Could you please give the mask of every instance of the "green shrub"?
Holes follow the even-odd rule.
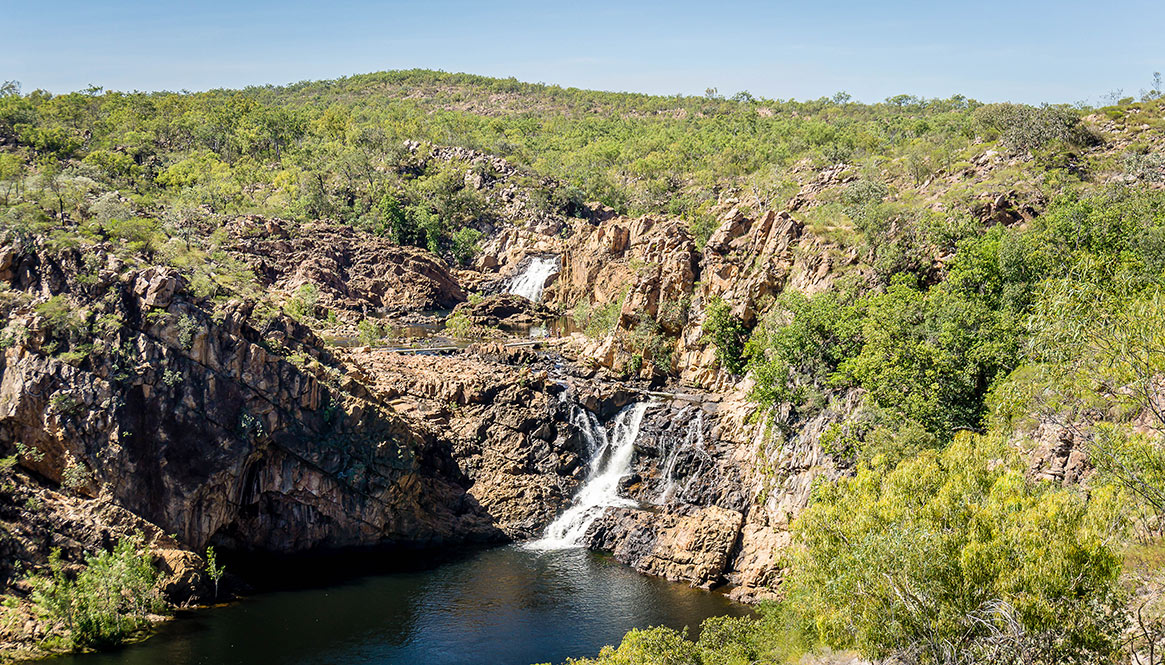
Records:
[[[1061,106],[1036,107],[1007,103],[982,106],[974,112],[975,119],[983,128],[998,133],[1003,144],[1016,152],[1026,152],[1036,150],[1056,141],[1071,145],[1086,146],[1094,144],[1097,140],[1081,123],[1081,113],[1077,110]]]
[[[111,552],[103,552],[86,558],[86,567],[72,579],[67,573],[58,549],[50,556],[50,574],[31,578],[34,602],[51,619],[61,622],[68,632],[66,638],[75,646],[109,646],[119,644],[132,634],[149,624],[148,616],[164,610],[158,583],[159,576],[145,547],[141,533],[120,540]]]
[[[90,480],[90,476],[84,465],[77,462],[72,462],[66,466],[62,472],[62,478],[61,485],[66,488],[72,490],[78,490],[86,486]]]
[[[624,366],[624,374],[631,376],[635,376],[639,374],[642,368],[644,360],[642,353],[633,353]]]
[[[1047,664],[1115,662],[1125,617],[1118,581],[1121,560],[1110,544],[1121,498],[1110,491],[1096,491],[1088,502],[1081,493],[1026,480],[1021,462],[1004,444],[965,432],[944,452],[926,451],[896,467],[864,466],[855,477],[820,486],[793,528],[797,545],[785,587],[788,606],[802,615],[802,626],[821,642],[835,649],[858,649],[866,658],[904,657],[906,662],[943,663],[1018,662]]]
[[[452,256],[458,265],[468,265],[480,250],[478,243],[482,236],[481,232],[473,228],[465,227],[450,235]]]
[[[991,385],[1014,367],[1018,357],[1018,341],[1015,321],[1010,317],[993,311],[981,303],[961,297],[940,287],[924,292],[900,280],[881,294],[871,297],[865,305],[861,352],[841,363],[838,370],[864,389],[878,406],[907,419],[919,422],[928,430],[946,438],[958,428],[979,428],[984,412],[983,401]]]
[[[572,311],[572,316],[576,325],[589,337],[596,338],[604,337],[613,330],[618,322],[622,306],[623,298],[616,302],[610,302],[597,308],[585,300],[577,302]]]
[[[178,343],[183,349],[191,349],[196,335],[200,328],[199,323],[196,318],[188,314],[183,314],[178,317],[175,323]]]
[[[208,546],[206,553],[206,571],[213,584],[215,598],[217,599],[219,591],[219,585],[222,578],[225,573],[225,567],[217,564],[217,554],[212,546]]]
[[[733,374],[738,374],[746,367],[745,345],[748,333],[741,319],[732,313],[730,305],[718,296],[714,296],[707,307],[702,329],[705,334],[709,335],[714,346],[717,360],[724,369]]]
[[[374,345],[383,339],[388,333],[388,327],[384,324],[376,320],[366,318],[357,323],[358,338],[361,343],[369,346]]]
[[[666,627],[634,629],[627,633],[618,647],[604,647],[597,658],[568,661],[576,665],[700,665],[700,651],[696,644],[686,638],[684,634]]]
[[[670,373],[674,340],[666,334],[658,323],[643,312],[639,312],[639,321],[626,340],[628,346],[638,360],[638,366],[633,370],[629,370],[633,375],[638,373],[644,359],[649,359],[659,372],[666,374]]]
[[[297,319],[314,319],[316,315],[316,309],[319,299],[319,288],[313,283],[309,282],[301,285],[287,302],[284,308],[287,314]]]
[[[793,290],[781,295],[776,307],[771,308],[751,334],[746,347],[750,370],[756,382],[751,397],[766,410],[785,401],[799,406],[837,383],[836,374],[841,363],[857,354],[861,347],[863,305],[851,294],[829,291],[809,297]]]
[[[126,219],[111,219],[102,226],[102,231],[109,239],[119,242],[131,253],[153,252],[158,248],[164,237],[160,230],[156,220],[145,218],[128,218]]]
[[[468,338],[474,336],[478,329],[469,319],[467,315],[463,312],[456,312],[445,318],[445,331],[455,338]]]
[[[38,315],[43,318],[49,332],[55,337],[66,342],[80,337],[87,332],[84,313],[67,296],[57,295],[36,306],[35,310]]]

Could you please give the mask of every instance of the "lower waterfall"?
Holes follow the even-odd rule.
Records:
[[[609,439],[596,419],[583,417],[577,422],[587,442],[600,442],[601,447],[593,453],[587,478],[573,501],[573,505],[548,526],[542,538],[529,544],[529,548],[550,550],[577,547],[593,522],[600,517],[607,507],[637,505],[636,503],[619,495],[619,481],[630,473],[635,441],[639,434],[643,417],[649,405],[644,401],[626,407],[617,415]]]

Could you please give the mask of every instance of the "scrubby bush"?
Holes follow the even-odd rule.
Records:
[[[158,584],[159,576],[145,547],[141,533],[122,538],[112,550],[87,557],[84,568],[74,577],[70,576],[58,550],[50,556],[49,575],[31,578],[36,606],[51,619],[59,622],[67,631],[65,639],[77,646],[108,646],[120,643],[132,634],[148,625],[150,615],[163,611],[164,607]]]
[[[284,309],[289,315],[297,319],[315,319],[319,296],[319,288],[313,283],[308,282],[299,286],[295,293],[287,302]]]
[[[712,298],[705,311],[705,319],[702,325],[703,332],[709,336],[715,348],[716,357],[721,366],[730,373],[739,374],[745,367],[747,360],[745,349],[748,332],[740,318],[732,313],[730,304],[717,296]]]
[[[1014,367],[1018,357],[1018,340],[1014,321],[976,301],[958,296],[941,287],[923,291],[906,282],[901,281],[865,302],[861,352],[841,363],[840,371],[863,388],[878,406],[920,423],[928,430],[946,436],[961,428],[978,429],[984,412],[983,401],[994,381]]]
[[[974,117],[983,128],[999,134],[1002,143],[1016,152],[1030,152],[1056,141],[1071,145],[1086,146],[1094,144],[1096,139],[1081,123],[1082,114],[1074,109],[1061,106],[1047,106],[1039,107],[1005,103],[982,106],[974,112]]]
[[[374,319],[364,318],[357,324],[358,338],[361,344],[368,345],[373,345],[381,341],[389,332],[389,328],[386,324]]]
[[[473,228],[465,227],[450,235],[451,251],[452,256],[458,265],[469,265],[472,260],[480,250],[478,243],[482,236],[481,232]]]
[[[1121,498],[1109,491],[1094,492],[1089,502],[1081,493],[1027,480],[1013,451],[991,438],[964,433],[943,452],[927,451],[893,468],[877,465],[860,468],[855,477],[821,485],[794,527],[797,547],[786,584],[787,604],[802,616],[802,626],[821,642],[834,648],[855,648],[868,658],[897,657],[907,663],[1115,663],[1125,618],[1119,586],[1120,557],[1110,544]]]
[[[749,338],[746,349],[750,370],[756,383],[751,396],[766,410],[786,401],[800,406],[823,392],[837,385],[836,374],[841,363],[855,355],[861,347],[863,304],[852,294],[830,291],[810,297],[791,290],[780,297],[776,306],[769,310]]]
[[[609,302],[599,307],[594,306],[586,300],[578,301],[572,311],[572,317],[575,323],[588,337],[597,338],[604,337],[612,331],[618,322],[623,300],[625,295],[617,302]]]
[[[444,328],[447,333],[456,338],[465,339],[474,336],[478,331],[478,327],[473,324],[464,312],[455,312],[447,317],[444,323]]]

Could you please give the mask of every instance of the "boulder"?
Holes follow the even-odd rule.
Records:
[[[588,547],[611,552],[616,559],[646,573],[704,588],[712,588],[726,581],[724,574],[739,536],[744,518],[740,512],[716,506],[689,507],[679,512],[659,512],[626,508],[611,509],[592,525],[587,535]]]
[[[169,306],[170,302],[182,283],[182,278],[173,268],[155,266],[146,269],[138,274],[134,284],[134,292],[141,298],[143,303],[148,307],[164,309]]]

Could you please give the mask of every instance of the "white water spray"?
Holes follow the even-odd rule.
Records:
[[[664,481],[664,487],[656,502],[662,504],[666,503],[674,497],[677,485],[677,479],[675,473],[675,468],[682,450],[691,448],[702,450],[704,446],[703,411],[697,408],[695,417],[690,420],[684,439],[672,447],[665,460],[662,474]]]
[[[548,279],[559,271],[559,258],[553,257],[533,257],[523,272],[512,279],[508,289],[509,293],[524,297],[534,302],[539,302]]]
[[[648,407],[647,403],[641,402],[626,407],[616,416],[610,438],[592,415],[587,412],[581,421],[587,425],[580,428],[586,441],[593,451],[588,477],[574,499],[573,505],[548,526],[542,538],[529,544],[529,548],[549,550],[577,547],[591,525],[609,507],[637,505],[634,501],[618,496],[619,481],[630,473],[635,441],[638,436],[643,417]]]

